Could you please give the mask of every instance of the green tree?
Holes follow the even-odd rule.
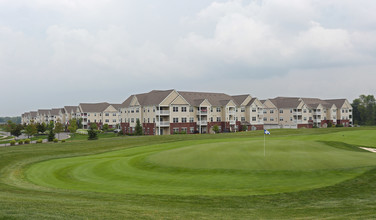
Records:
[[[40,133],[45,133],[45,132],[47,128],[45,123],[44,122],[42,123],[38,123],[37,126],[37,131]]]
[[[219,133],[219,126],[218,125],[214,125],[213,127],[213,131],[216,133]]]
[[[102,130],[106,132],[107,131],[109,130],[109,125],[108,124],[104,124]]]
[[[68,129],[70,133],[75,133],[78,128],[77,120],[75,119],[71,119],[69,122],[69,124]]]
[[[90,125],[90,129],[88,131],[88,140],[97,140],[98,138],[98,134],[97,127],[96,123],[91,123]]]
[[[139,119],[137,117],[135,131],[135,135],[142,135],[143,133],[141,124]]]
[[[52,121],[50,121],[48,128],[49,133],[48,136],[48,141],[51,142],[55,139],[54,126],[54,122]]]
[[[360,95],[359,98],[354,100],[352,104],[353,110],[353,117],[354,123],[356,123],[362,125],[375,125],[376,123],[376,100],[374,96],[372,95]]]
[[[31,135],[32,136],[38,133],[38,130],[36,125],[32,122],[28,124],[25,128],[25,134],[29,135],[28,136],[29,139]]]
[[[82,123],[83,119],[82,118],[78,118],[80,119],[76,120],[77,125],[78,129],[82,129],[83,128],[83,124]]]
[[[57,121],[56,125],[55,123],[54,131],[57,135],[58,133],[58,138],[59,140],[59,135],[64,129],[63,125],[59,122],[61,121]]]

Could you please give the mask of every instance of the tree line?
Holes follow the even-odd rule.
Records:
[[[8,122],[9,121],[10,121],[16,124],[20,124],[21,122],[21,117],[17,116],[19,117],[0,117],[0,124],[4,124]]]
[[[376,125],[376,100],[374,96],[375,95],[360,95],[357,99],[353,100],[352,104],[351,104],[353,108],[353,123],[356,125]]]

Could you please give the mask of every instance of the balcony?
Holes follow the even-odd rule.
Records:
[[[159,127],[169,127],[170,126],[170,122],[166,121],[162,121],[160,122],[156,122],[156,126]]]
[[[230,120],[229,124],[230,122],[230,125],[235,125],[236,123],[236,121],[234,120]]]
[[[291,114],[296,115],[302,115],[302,112],[300,111],[301,112],[297,111],[293,111],[293,113]]]
[[[235,111],[231,110],[229,111],[229,115],[235,115],[237,113]]]
[[[197,124],[199,126],[207,126],[208,124],[209,123],[205,120],[201,120],[203,121],[198,121]]]
[[[157,110],[156,113],[156,115],[167,116],[171,115],[170,114],[170,111],[168,110]]]
[[[294,123],[302,123],[302,120],[294,120]]]
[[[206,110],[200,110],[202,111],[198,110],[197,113],[197,115],[207,115],[208,113],[208,111]]]
[[[321,114],[321,112],[313,112],[313,115],[320,116]]]

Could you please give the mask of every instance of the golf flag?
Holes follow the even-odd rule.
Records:
[[[270,135],[270,132],[268,130],[264,129],[264,134],[269,135]]]

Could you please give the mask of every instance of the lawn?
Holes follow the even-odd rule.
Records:
[[[0,218],[42,219],[47,218],[57,219],[150,218],[207,218],[211,219],[224,218],[253,218],[280,219],[303,218],[307,219],[328,218],[340,219],[353,218],[369,219],[376,217],[374,209],[376,205],[376,154],[360,150],[358,146],[376,147],[376,128],[338,128],[329,129],[271,130],[271,135],[266,137],[266,156],[264,157],[263,133],[259,131],[243,133],[210,135],[177,135],[154,137],[111,137],[90,141],[77,138],[66,143],[0,148]]]

